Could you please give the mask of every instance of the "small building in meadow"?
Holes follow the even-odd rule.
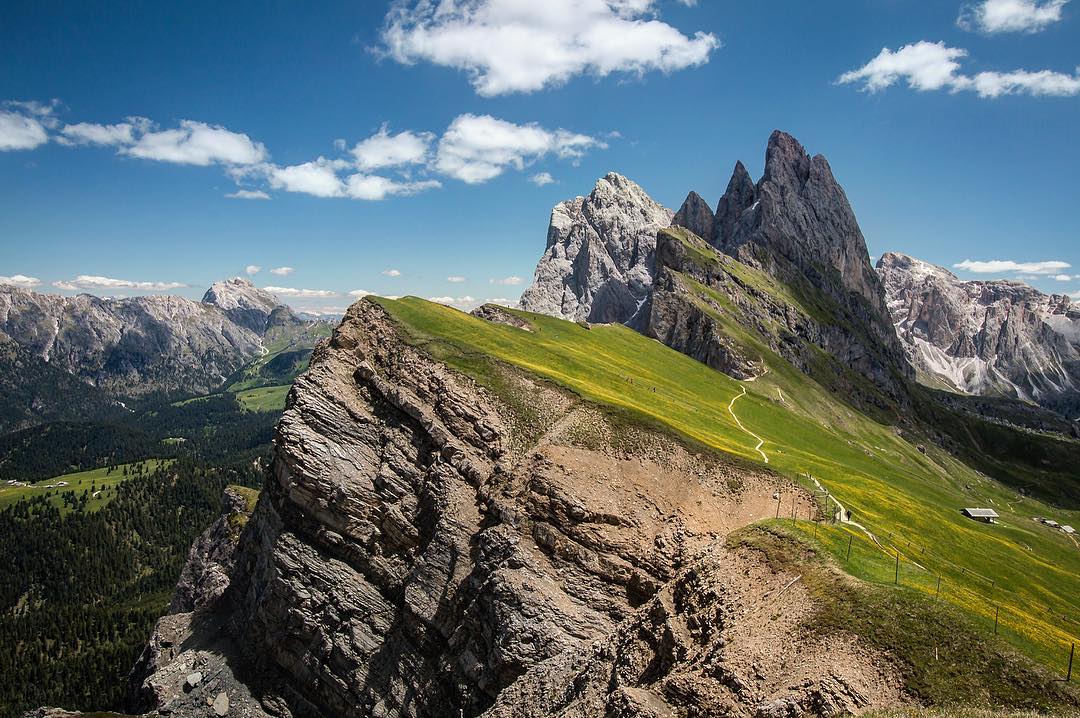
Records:
[[[981,508],[965,508],[961,510],[964,515],[972,519],[986,523],[994,524],[999,516],[993,509]]]

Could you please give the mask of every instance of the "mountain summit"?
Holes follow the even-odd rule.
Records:
[[[257,333],[262,334],[267,330],[271,316],[284,310],[295,321],[299,321],[291,311],[281,303],[277,297],[270,292],[257,288],[251,281],[238,277],[216,282],[207,290],[202,299],[203,303],[215,306],[224,311],[232,321]]]
[[[613,171],[599,180],[589,195],[562,202],[552,210],[546,249],[536,268],[534,283],[523,293],[520,304],[523,309],[567,319],[609,323],[627,321],[637,312],[649,293],[653,278],[657,231],[671,223],[672,212],[653,200],[640,186]]]

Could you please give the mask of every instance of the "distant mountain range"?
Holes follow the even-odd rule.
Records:
[[[84,294],[73,297],[39,293],[9,286],[0,287],[0,376],[6,390],[0,404],[0,429],[14,429],[53,419],[99,418],[133,405],[161,398],[177,398],[213,392],[247,363],[271,350],[297,342],[311,345],[314,329],[324,323],[300,318],[274,296],[239,278],[214,283],[199,302],[176,296],[148,296],[112,300]]]

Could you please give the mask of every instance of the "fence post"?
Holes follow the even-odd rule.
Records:
[[[896,565],[894,583],[896,585],[898,585],[899,573],[899,569],[900,555],[898,549],[896,551]]]
[[[776,519],[778,519],[781,506],[782,496],[779,491],[777,493],[777,502],[776,515]]]
[[[1072,671],[1074,654],[1075,650],[1075,643],[1072,643],[1071,645],[1067,676],[1065,680],[1068,682],[1071,680],[1071,675]]]
[[[853,535],[849,535],[849,543],[848,543],[846,559],[848,561],[850,560],[851,550],[852,545]]]
[[[996,636],[998,635],[999,613],[1000,606],[995,606],[995,614],[994,635]]]
[[[937,587],[935,597],[936,599],[940,597],[941,580],[941,576],[940,573],[937,579]]]

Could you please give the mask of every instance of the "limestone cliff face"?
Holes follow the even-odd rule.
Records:
[[[823,716],[896,700],[896,681],[886,663],[859,650],[852,636],[827,642],[802,636],[797,626],[813,605],[804,589],[752,557],[725,549],[723,538],[732,529],[774,514],[778,489],[808,512],[813,499],[778,477],[687,451],[668,437],[614,423],[573,396],[504,366],[500,379],[529,409],[527,418],[498,396],[404,342],[395,323],[378,304],[363,300],[352,307],[331,341],[317,349],[308,372],[296,381],[276,437],[276,456],[259,503],[239,543],[228,590],[166,642],[184,647],[145,679],[165,701],[148,707],[183,717],[205,714],[208,701],[224,691],[242,714],[356,716],[703,715],[787,715],[810,709]],[[791,618],[765,646],[757,639],[773,610]],[[198,666],[211,687],[182,690],[183,677]],[[840,684],[823,667],[839,655],[849,659]],[[795,644],[806,660],[791,664],[775,646]],[[756,606],[786,585],[788,589],[763,612]]]
[[[561,203],[552,210],[546,249],[537,266],[533,283],[522,295],[521,308],[572,320],[587,320],[593,322],[625,322],[635,314],[648,294],[653,280],[655,240],[657,231],[670,223],[673,213],[651,199],[641,187],[619,174],[611,173],[599,180],[590,195]]]
[[[768,141],[764,175],[756,185],[741,162],[737,162],[727,188],[714,213],[708,212],[700,197],[692,192],[672,222],[689,230],[724,255],[763,273],[822,310],[808,313],[766,292],[756,291],[723,271],[713,271],[697,262],[687,266],[686,257],[672,251],[657,262],[650,334],[693,356],[703,358],[712,351],[698,337],[707,323],[702,313],[680,298],[665,270],[691,273],[695,278],[721,292],[742,309],[743,321],[763,330],[773,349],[805,371],[814,361],[806,344],[814,345],[871,381],[890,401],[903,402],[906,395],[904,381],[913,374],[892,327],[881,282],[871,266],[864,239],[847,198],[823,156],[810,157],[793,137],[777,130]],[[733,368],[733,377],[745,373],[738,363],[724,362]],[[679,317],[672,302],[682,305],[687,316]],[[687,327],[673,332],[672,327],[680,323]],[[879,403],[863,391],[864,398]]]
[[[876,265],[886,291],[889,308],[898,333],[913,364],[929,378],[959,392],[1016,397],[1055,407],[1080,395],[1080,310],[1064,295],[1047,295],[1022,283],[1007,281],[962,281],[947,270],[902,254],[884,253]]]

